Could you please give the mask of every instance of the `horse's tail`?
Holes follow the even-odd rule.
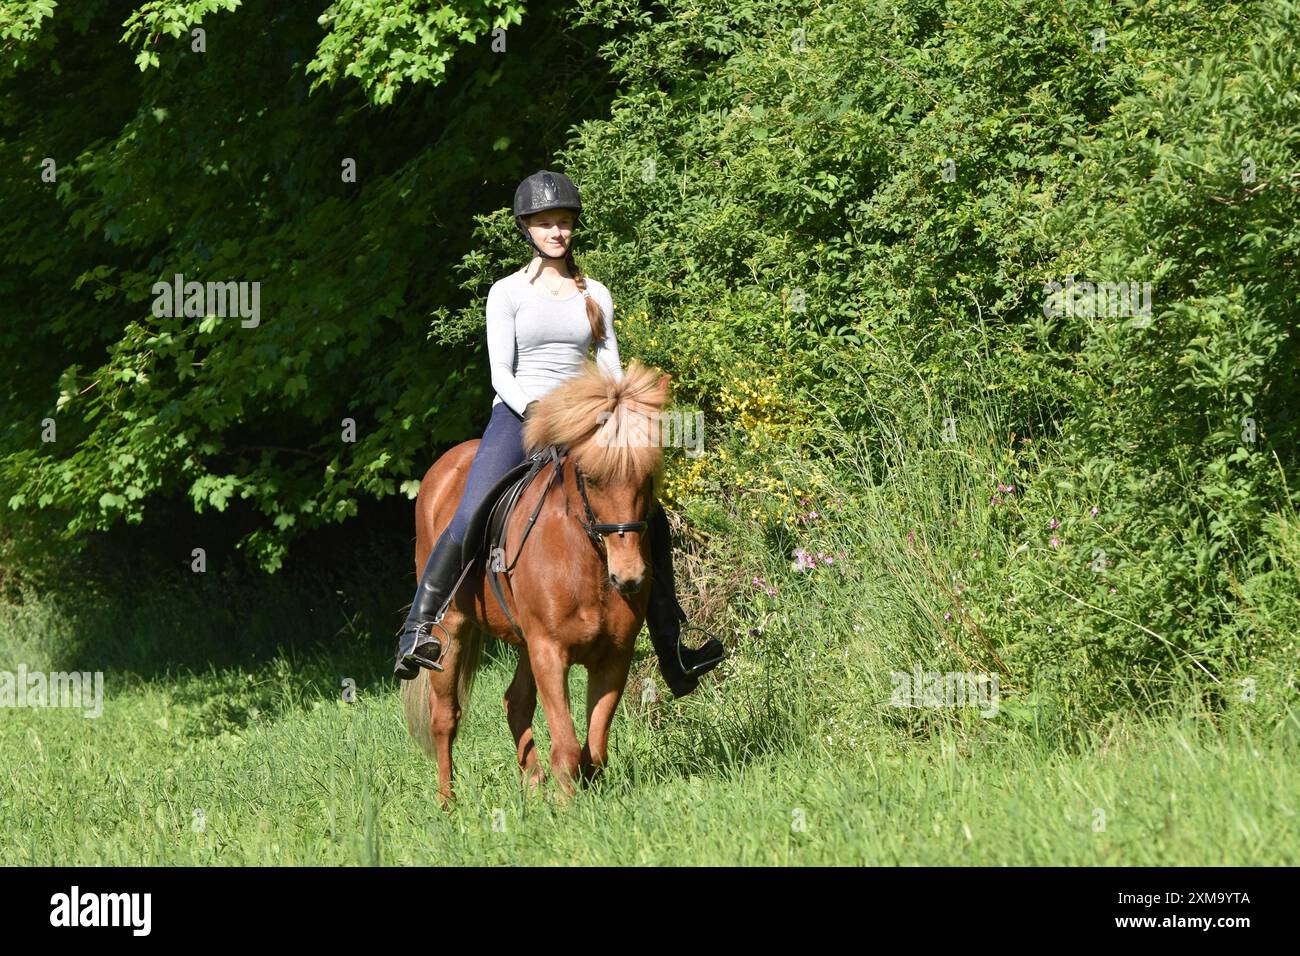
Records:
[[[403,707],[408,731],[426,755],[432,757],[436,755],[432,731],[430,697],[432,692],[429,672],[422,668],[415,679],[402,682]]]
[[[402,682],[403,708],[408,731],[423,751],[430,757],[436,756],[432,727],[431,695],[432,691],[431,672],[422,668],[416,679]],[[477,672],[480,666],[485,639],[485,633],[476,627],[464,626],[458,638],[455,658],[456,676],[456,691],[459,710],[463,713],[467,712]]]
[[[467,713],[477,673],[481,663],[486,637],[485,632],[475,626],[462,629],[462,638],[459,642],[457,661],[457,696],[459,707],[462,713]]]

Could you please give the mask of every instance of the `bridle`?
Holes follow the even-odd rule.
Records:
[[[539,452],[534,470],[521,483],[520,487],[527,484],[547,458],[553,465],[552,472],[525,526],[514,559],[507,563],[505,553],[499,548],[494,548],[486,569],[492,571],[510,573],[518,562],[526,542],[546,500],[550,488],[561,476],[563,466],[568,456],[567,450],[551,444],[544,455]],[[646,520],[618,523],[601,523],[597,522],[586,492],[585,480],[575,459],[574,463],[575,481],[585,510],[585,519],[578,515],[578,520],[589,537],[600,547],[604,547],[603,534],[617,533],[621,536],[629,531],[644,533],[649,525]],[[506,499],[502,497],[493,508],[502,507]],[[494,575],[491,580],[496,586],[496,580]],[[461,577],[469,571],[467,566]]]
[[[575,459],[574,464],[575,481],[585,510],[585,520],[581,515],[578,519],[588,536],[599,546],[604,546],[603,535],[617,533],[621,537],[628,531],[644,533],[649,523],[645,520],[617,523],[601,523],[597,522],[587,495],[585,481]]]

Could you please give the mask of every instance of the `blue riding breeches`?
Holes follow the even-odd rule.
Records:
[[[456,511],[447,529],[455,541],[463,542],[468,532],[469,522],[478,506],[497,482],[514,467],[522,463],[527,457],[522,445],[522,417],[516,414],[504,401],[495,405],[472,463],[465,487]]]

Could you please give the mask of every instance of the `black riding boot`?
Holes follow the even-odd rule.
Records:
[[[453,588],[462,571],[462,542],[453,539],[449,530],[445,530],[436,543],[423,572],[407,619],[398,635],[398,652],[394,675],[400,679],[409,680],[417,676],[421,667],[443,670],[438,661],[442,654],[442,644],[433,633],[434,629],[441,630],[439,623],[451,596]]]
[[[670,531],[666,515],[661,506],[655,505],[648,520],[651,544],[653,576],[646,622],[665,682],[674,695],[680,697],[693,691],[702,675],[717,665],[726,655],[721,642],[711,636],[701,647],[694,649],[683,646],[680,641],[681,626],[687,619],[676,598],[673,570]]]

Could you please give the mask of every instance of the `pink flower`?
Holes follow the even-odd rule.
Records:
[[[951,621],[951,612],[945,612],[942,618],[946,621]]]
[[[766,589],[766,593],[769,597],[773,597],[777,596],[777,589],[773,586],[771,586]]]
[[[797,547],[792,554],[796,560],[792,567],[796,571],[805,571],[816,567],[817,559],[801,547]]]
[[[1055,536],[1050,537],[1050,543],[1053,548],[1058,548],[1060,545],[1060,540]]]
[[[1090,514],[1093,518],[1097,517],[1099,513],[1099,509],[1094,505],[1090,510]]]
[[[914,533],[911,531],[909,531],[906,537],[906,541],[909,545],[913,543],[914,539]]]
[[[1048,528],[1053,531],[1059,527],[1059,523],[1056,518],[1052,518],[1049,523]]]

